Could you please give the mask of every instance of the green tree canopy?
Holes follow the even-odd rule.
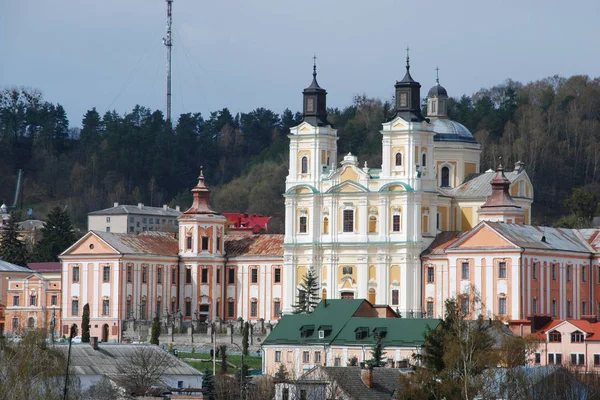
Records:
[[[38,262],[53,261],[58,261],[58,255],[64,251],[74,243],[76,238],[70,219],[67,213],[57,206],[49,214],[46,222],[41,230],[43,237],[36,245],[34,249],[34,257]]]
[[[11,213],[8,222],[8,224],[4,230],[0,232],[0,259],[13,264],[26,267],[29,259],[29,255],[25,243],[19,239],[19,230],[18,223],[20,214],[15,213]]]
[[[304,313],[311,313],[320,301],[318,280],[312,268],[310,268],[304,277],[299,289],[298,290],[297,303],[293,306],[295,314]]]

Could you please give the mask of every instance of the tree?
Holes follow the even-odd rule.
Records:
[[[289,375],[284,364],[280,364],[278,369],[274,376],[274,379],[275,383],[279,383],[284,382],[288,379],[288,375]]]
[[[300,313],[307,314],[311,313],[317,305],[320,299],[319,294],[319,288],[320,286],[317,278],[312,268],[305,274],[298,290],[298,300],[297,304],[293,305],[295,315]]]
[[[384,345],[384,336],[377,332],[376,331],[375,336],[376,341],[372,351],[372,358],[368,362],[369,366],[374,367],[381,367],[385,365],[385,361],[384,356],[385,358]]]
[[[595,216],[598,212],[599,203],[597,194],[585,188],[575,188],[571,195],[566,201],[566,205],[570,207],[574,215],[583,222],[584,226],[590,226]]]
[[[120,399],[124,398],[122,391],[114,385],[110,379],[104,377],[98,381],[94,384],[82,394],[82,400],[99,400],[116,399]]]
[[[348,365],[351,366],[357,366],[359,365],[358,358],[357,356],[352,356],[348,361]]]
[[[76,238],[70,219],[67,213],[57,206],[51,210],[47,220],[41,230],[43,237],[36,245],[34,249],[34,258],[38,261],[58,261],[58,255],[68,248],[75,242]]]
[[[21,266],[26,266],[29,257],[27,252],[27,248],[24,242],[19,239],[18,224],[19,214],[11,212],[6,229],[1,233],[0,252],[0,259],[1,259],[7,262]]]
[[[86,303],[83,308],[82,319],[82,336],[81,341],[84,343],[89,343],[90,341],[90,310],[89,303]]]
[[[218,350],[221,358],[221,366],[220,370],[221,374],[226,374],[228,370],[227,357],[227,346],[225,345],[221,345]]]
[[[242,347],[242,351],[244,356],[248,356],[249,338],[249,334],[250,326],[249,322],[245,322],[243,329]]]
[[[154,345],[159,345],[159,337],[161,332],[161,328],[160,321],[157,315],[153,319],[151,330],[151,338],[150,343]]]
[[[203,391],[203,396],[208,400],[216,400],[215,393],[215,381],[214,376],[210,370],[206,367],[204,374],[202,385]]]
[[[117,366],[119,375],[114,379],[130,393],[142,391],[146,391],[153,386],[164,385],[163,377],[167,370],[176,365],[177,361],[173,356],[166,352],[155,346],[137,346],[129,351],[128,355],[124,358],[124,362]]]

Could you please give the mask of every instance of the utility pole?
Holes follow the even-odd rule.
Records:
[[[172,40],[172,6],[173,0],[166,0],[167,4],[167,30],[165,38],[163,38],[163,43],[167,48],[167,91],[166,120],[169,121],[171,120],[171,68]]]

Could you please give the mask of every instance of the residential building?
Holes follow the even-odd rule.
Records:
[[[138,205],[120,205],[115,201],[113,207],[88,213],[88,229],[91,230],[118,233],[125,233],[136,234],[146,231],[158,231],[177,232],[177,220],[181,213],[178,205],[175,209],[169,208],[166,204],[161,207],[154,207],[146,206],[140,202]]]
[[[491,182],[496,176],[493,171],[480,174],[480,146],[466,127],[447,118],[448,93],[437,81],[427,95],[427,119],[421,112],[420,84],[412,78],[407,57],[405,78],[395,84],[396,100],[394,117],[382,125],[382,164],[374,168],[362,163],[349,152],[337,166],[337,131],[327,120],[326,91],[318,83],[314,66],[312,84],[303,91],[303,120],[299,125],[290,129],[289,173],[286,180],[285,204],[286,208],[284,254],[285,272],[284,311],[292,311],[298,285],[309,268],[314,271],[321,285],[321,298],[364,298],[378,304],[387,304],[405,314],[412,312],[421,315],[423,310],[420,254],[429,246],[440,231],[467,231],[476,225],[479,218],[526,224],[530,222],[530,211],[534,196],[532,186],[522,163],[517,163],[514,170],[506,175],[509,191],[515,194],[510,207],[493,208],[486,212],[479,212],[493,192]]]
[[[380,335],[384,339],[387,364],[392,367],[407,366],[414,362],[413,356],[420,353],[424,342],[423,334],[428,326],[433,329],[439,324],[441,320],[433,319],[401,318],[388,306],[373,305],[366,300],[354,299],[337,299],[333,300],[322,300],[311,314],[284,315],[277,325],[262,344],[263,358],[263,373],[273,375],[282,365],[294,376],[298,376],[315,367],[322,366],[344,367],[350,365],[350,359],[356,357],[357,362],[365,362],[371,358],[371,351]]]
[[[7,205],[3,203],[0,207],[0,230],[4,229],[8,224],[8,222],[10,218],[10,213],[9,213]]]
[[[271,233],[278,234],[283,233],[283,222],[278,218],[257,214],[241,213],[223,213],[222,215],[227,219],[226,226],[228,234],[248,234]]]
[[[21,279],[31,274],[33,271],[28,268],[20,266],[0,260],[0,336],[10,327],[6,326],[12,321],[6,319],[6,308],[8,304],[7,292],[12,279]]]
[[[19,239],[25,242],[31,250],[43,237],[42,229],[44,226],[44,221],[40,220],[31,219],[19,222],[18,221]]]

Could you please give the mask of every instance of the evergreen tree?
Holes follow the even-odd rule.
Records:
[[[159,338],[161,329],[160,322],[158,316],[155,316],[152,323],[151,332],[151,338],[150,343],[158,346],[159,344]]]
[[[21,266],[27,266],[28,256],[27,248],[24,242],[19,239],[18,226],[19,215],[16,213],[11,213],[6,229],[1,233],[0,250],[0,259],[1,259],[7,262]]]
[[[312,313],[320,300],[319,293],[319,283],[313,269],[309,269],[307,274],[305,275],[298,291],[298,303],[293,306],[295,314],[305,313],[306,314]]]
[[[202,383],[203,394],[203,398],[210,400],[216,400],[215,393],[215,383],[214,376],[211,371],[207,368],[204,372],[204,377]]]
[[[275,383],[279,383],[283,382],[287,380],[289,375],[284,364],[283,363],[279,365],[279,369],[277,371],[274,376],[274,381]]]
[[[90,310],[89,303],[86,303],[83,308],[82,321],[82,337],[81,339],[82,343],[89,343],[90,341]]]
[[[384,356],[385,358],[384,345],[384,337],[380,334],[376,333],[375,336],[376,342],[372,350],[372,357],[369,361],[370,366],[375,367],[381,367],[385,365],[385,361]]]
[[[243,329],[242,348],[243,354],[244,356],[248,356],[249,338],[249,332],[250,326],[249,322],[245,322]]]
[[[58,261],[58,255],[68,248],[75,242],[76,238],[70,219],[67,213],[57,206],[50,213],[46,222],[41,230],[43,237],[36,245],[34,249],[35,260],[41,262],[50,261]]]

